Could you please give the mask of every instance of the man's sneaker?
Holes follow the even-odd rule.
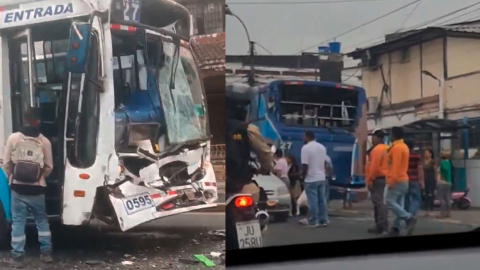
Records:
[[[299,225],[300,223],[301,225],[313,228],[315,228],[319,226],[319,224],[313,224],[315,225],[309,224],[308,219],[303,219],[299,221]]]
[[[413,217],[410,217],[410,218],[406,220],[407,228],[407,235],[412,235],[413,232],[415,228],[417,222],[417,218]]]
[[[317,226],[320,227],[328,227],[329,223],[330,222],[323,222],[325,223],[321,223]]]
[[[18,257],[13,257],[10,259],[10,263],[11,267],[18,269],[23,268],[24,266],[24,256],[16,256]]]
[[[40,260],[45,263],[52,263],[53,261],[53,259],[51,255],[51,252],[42,252],[40,256]]]
[[[368,233],[373,234],[388,234],[388,230],[382,229],[375,226],[376,227],[373,227],[367,230]]]

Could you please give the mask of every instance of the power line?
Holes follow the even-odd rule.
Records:
[[[229,5],[286,5],[301,4],[305,5],[310,4],[328,4],[347,3],[351,3],[372,2],[391,2],[396,0],[324,0],[322,1],[293,1],[285,2],[287,1],[278,2],[280,1],[272,2],[257,2],[259,1],[253,2],[229,2],[225,4]]]
[[[410,27],[404,30],[404,32],[414,30],[424,26],[426,26],[434,22],[441,20],[459,12],[463,11],[472,7],[480,4],[480,2],[477,2],[473,4],[448,13],[426,21],[424,21],[416,25]],[[369,47],[378,44],[382,42],[382,41],[378,39],[384,39],[384,35],[382,35],[382,36],[358,43],[354,45],[346,47],[347,48],[354,48],[362,44],[367,43],[371,41],[378,40],[372,44],[363,47]],[[452,20],[474,12],[480,9],[476,9],[474,10],[466,13],[460,14],[460,15],[453,18]],[[434,25],[433,26],[433,27],[438,26],[445,23],[451,21],[449,20],[441,22],[440,22]],[[469,18],[471,19],[475,18],[474,16],[473,18]]]
[[[444,23],[450,22],[454,20],[464,16],[467,15],[478,12],[479,10],[480,12],[480,8],[476,8],[478,9],[475,9],[469,12],[462,14],[459,15],[455,17],[445,21],[441,22],[441,24],[446,24]],[[477,17],[475,16],[476,17],[471,17],[470,19]]]
[[[264,46],[261,44],[257,42],[254,42],[255,44],[264,50],[271,55],[273,55],[273,53]]]
[[[407,29],[407,31],[414,30],[428,25],[434,22],[436,22],[450,16],[458,13],[465,10],[480,4],[480,1],[470,5],[453,11],[438,17],[430,20],[426,22],[418,24]],[[437,25],[434,26],[438,26],[438,23]]]
[[[422,2],[423,1],[419,1],[412,10],[406,17],[399,28],[396,32],[396,33],[400,31],[401,31],[405,24],[417,9]]]
[[[345,35],[355,31],[365,26],[384,18],[393,14],[410,6],[419,2],[421,0],[415,0],[415,1],[400,7],[381,16],[362,24],[347,31],[328,39],[314,45],[308,47],[296,53],[297,54],[299,54],[305,51],[316,47],[317,46],[334,39]]]

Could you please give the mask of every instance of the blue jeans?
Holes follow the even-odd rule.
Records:
[[[51,235],[48,220],[46,213],[45,195],[37,195],[31,196],[19,194],[12,190],[11,193],[12,228],[12,254],[14,257],[23,256],[25,252],[24,250],[26,239],[25,232],[25,228],[28,210],[29,208],[33,216],[37,226],[41,252],[46,252],[51,250]]]
[[[393,212],[395,216],[393,227],[400,230],[401,220],[407,220],[411,218],[411,214],[404,209],[405,197],[408,191],[408,181],[403,181],[392,185],[389,185],[386,196],[386,202],[387,208]]]
[[[327,203],[327,205],[330,200],[330,187],[328,182],[326,182],[325,187],[325,198]]]
[[[415,216],[419,209],[421,204],[421,187],[419,182],[410,182],[407,194],[405,198],[405,208],[411,215]]]
[[[327,184],[326,181],[318,181],[316,182],[309,182],[304,184],[306,193],[308,206],[310,215],[309,222],[310,225],[315,225],[321,223],[323,224],[328,222],[328,213],[326,197],[326,188]]]

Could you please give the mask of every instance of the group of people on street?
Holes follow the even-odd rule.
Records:
[[[426,149],[422,157],[414,151],[414,143],[410,141],[404,141],[404,130],[400,127],[393,127],[390,134],[392,143],[388,147],[384,141],[386,134],[381,130],[375,130],[372,135],[372,146],[367,152],[366,176],[365,181],[371,194],[371,198],[374,208],[375,226],[369,229],[368,233],[381,234],[400,235],[402,222],[406,223],[407,235],[412,235],[417,222],[417,213],[422,203],[422,189],[425,195],[426,216],[430,215],[434,208],[435,195],[437,194],[441,204],[441,211],[438,218],[445,218],[450,216],[450,197],[452,181],[451,174],[451,166],[447,152],[442,152],[442,159],[437,167],[433,154],[433,150]],[[395,215],[393,226],[389,229],[388,209]]]

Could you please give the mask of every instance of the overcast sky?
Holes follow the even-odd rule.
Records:
[[[299,4],[294,2],[318,2],[326,0],[225,0],[231,10],[244,21],[248,29],[252,40],[261,44],[274,54],[294,54],[301,50],[333,37],[339,34],[407,4],[414,0],[380,0],[376,2],[361,2],[361,0],[349,0],[358,2],[345,3]],[[342,43],[342,52],[348,52],[357,47],[361,47],[373,43],[386,34],[397,31],[416,6],[416,3],[398,12],[337,39]],[[405,23],[404,27],[411,27],[469,5],[479,2],[478,0],[422,0],[418,6]],[[227,45],[226,50],[227,55],[246,54],[248,50],[248,45],[245,32],[240,23],[233,17],[227,15],[226,20]],[[448,24],[465,20],[476,18],[480,19],[480,4],[467,10],[463,11],[432,24],[432,26],[449,20]],[[276,2],[288,2],[293,4],[273,4],[269,5],[251,4],[235,4],[243,2],[257,2],[261,3]],[[264,49],[257,48],[258,54],[268,54]]]

